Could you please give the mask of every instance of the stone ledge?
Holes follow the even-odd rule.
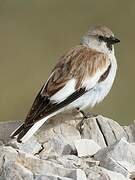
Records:
[[[119,180],[134,179],[135,177],[135,124],[127,126],[121,126],[116,122],[100,115],[95,118],[89,118],[85,121],[82,132],[78,131],[78,126],[81,120],[81,116],[69,115],[60,115],[53,118],[43,125],[35,135],[28,141],[24,144],[17,143],[16,140],[9,140],[9,134],[22,122],[12,122],[0,123],[0,180],[53,180],[104,180],[102,179],[111,180]]]

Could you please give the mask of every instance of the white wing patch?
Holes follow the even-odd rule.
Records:
[[[77,81],[76,79],[72,79],[68,81],[65,86],[51,97],[50,98],[51,101],[60,102],[64,100],[69,96],[75,92],[76,81]],[[89,77],[82,83],[82,87],[86,87],[87,91],[88,90],[94,87],[98,82],[98,81],[102,75],[106,70],[108,67],[108,66],[106,67],[101,70],[98,69],[94,76],[90,77]]]
[[[72,80],[69,80],[65,86],[51,97],[50,100],[58,102],[61,102],[62,101],[75,92],[75,90],[76,80],[74,79],[70,79]]]

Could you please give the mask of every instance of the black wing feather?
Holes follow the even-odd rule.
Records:
[[[32,121],[28,121],[24,124],[18,129],[15,132],[12,136],[12,138],[18,134],[19,134],[16,141],[21,142],[22,137],[26,134],[33,125],[39,120],[49,115],[50,114],[55,112],[62,108],[63,108],[77,99],[87,92],[86,88],[80,88],[80,89],[75,91],[74,93],[69,96],[63,101],[59,103],[53,103],[49,100],[44,97],[43,96],[43,100],[38,93],[37,100],[35,100],[34,105],[35,103],[38,108],[38,113],[36,108],[36,114],[33,112],[32,112],[32,116],[29,116],[32,118],[34,119],[28,119]],[[41,99],[39,100],[40,97]],[[38,104],[39,103],[41,104]],[[31,111],[30,112],[31,114]],[[34,116],[33,114],[34,113]]]
[[[40,104],[37,104],[38,108],[38,113],[36,110],[36,113],[34,117],[32,118],[35,118],[31,121],[27,121],[25,125],[27,127],[31,126],[36,122],[41,119],[63,108],[71,103],[80,97],[87,92],[86,88],[79,88],[81,89],[77,90],[72,94],[66,98],[66,99],[59,103],[57,103],[51,102],[48,98],[47,102],[43,100],[38,102],[40,102]]]

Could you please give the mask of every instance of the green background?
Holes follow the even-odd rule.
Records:
[[[135,73],[134,69],[135,63],[135,13],[135,1],[111,0],[104,0],[100,1],[96,0],[0,0],[0,121],[15,120],[24,120],[25,117],[33,101],[35,96],[42,85],[44,81],[46,81],[51,70],[58,58],[60,56],[66,51],[79,43],[81,36],[92,26],[102,24],[106,25],[112,29],[122,42],[116,46],[116,55],[118,62],[118,71],[116,80],[111,92],[103,102],[96,107],[93,111],[115,119],[122,124],[126,124],[133,121],[135,117],[135,94]]]

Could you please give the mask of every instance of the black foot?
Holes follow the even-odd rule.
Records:
[[[79,112],[83,115],[82,119],[78,125],[79,132],[82,133],[82,132],[84,128],[84,124],[87,119],[92,117],[96,117],[98,115],[93,113],[88,112],[84,112],[84,111],[78,109]]]
[[[98,115],[99,114],[95,114],[90,112],[85,112],[81,110],[79,111],[83,116],[83,118],[88,119],[86,118],[97,117]]]

